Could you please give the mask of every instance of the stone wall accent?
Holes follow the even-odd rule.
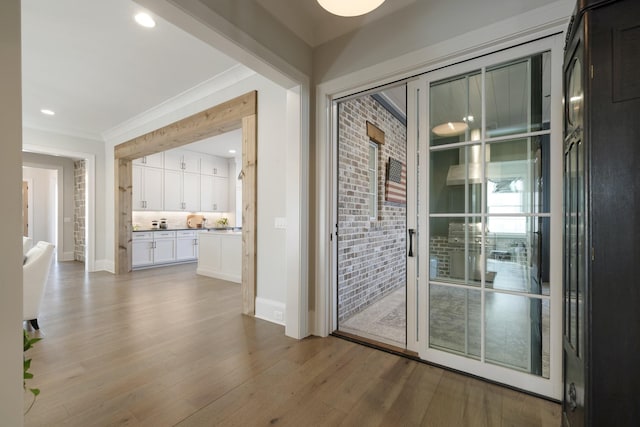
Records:
[[[349,318],[394,290],[406,284],[406,204],[387,203],[384,199],[385,170],[389,156],[406,163],[406,127],[369,95],[359,98],[339,103],[338,174],[338,311],[339,321]],[[366,128],[367,120],[385,132],[385,144],[378,146],[378,220],[370,220],[368,205],[368,157],[370,140]]]
[[[85,206],[86,202],[85,198],[86,194],[86,161],[84,160],[74,161],[74,247],[74,259],[83,262],[85,261]]]

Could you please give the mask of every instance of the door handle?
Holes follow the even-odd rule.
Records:
[[[408,256],[410,257],[414,257],[413,248],[413,237],[415,233],[415,229],[408,229],[409,239],[409,247]]]

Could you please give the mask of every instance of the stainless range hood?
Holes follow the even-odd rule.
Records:
[[[446,185],[450,186],[463,185],[466,183],[473,184],[481,184],[483,178],[482,174],[481,155],[481,145],[475,145],[473,146],[459,148],[459,164],[450,166],[447,175]],[[489,162],[490,152],[490,147],[488,144],[485,149],[487,162],[485,163],[487,179],[495,183],[508,184],[512,183],[516,180],[522,180],[527,178],[534,171],[529,171],[533,161],[535,164],[535,159]],[[465,166],[465,149],[468,148],[468,153],[469,163]],[[503,190],[496,192],[506,192]]]
[[[481,145],[472,145],[474,146],[463,147],[459,149],[459,164],[450,166],[447,175],[446,184],[451,186],[454,185],[464,185],[465,183],[474,184],[478,184],[482,183],[481,153],[482,149]],[[488,163],[490,155],[490,146],[487,144],[485,157]],[[465,165],[465,152],[468,148],[469,162]]]

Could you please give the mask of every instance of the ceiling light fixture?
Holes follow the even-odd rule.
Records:
[[[49,109],[40,109],[41,113],[47,115],[51,116],[55,115],[55,112]]]
[[[449,122],[434,127],[432,130],[433,133],[439,136],[452,136],[459,135],[463,133],[467,130],[468,126],[465,122]]]
[[[151,28],[155,27],[156,23],[154,19],[148,14],[144,12],[143,12],[136,14],[134,17],[135,21],[140,25],[147,28]]]
[[[318,2],[324,9],[333,14],[344,17],[350,17],[359,16],[371,12],[382,4],[386,0],[353,0],[349,1],[341,0],[317,0]]]

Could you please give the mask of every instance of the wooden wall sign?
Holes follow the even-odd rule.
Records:
[[[379,144],[384,144],[385,137],[385,133],[379,128],[370,122],[368,121],[366,122],[367,130],[367,136],[373,141]]]

